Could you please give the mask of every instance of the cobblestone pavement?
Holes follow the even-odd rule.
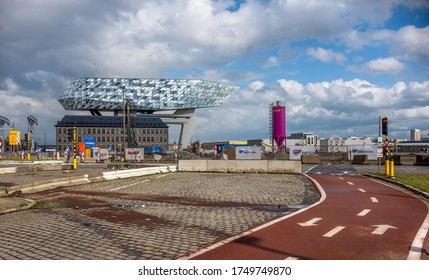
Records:
[[[173,259],[189,254],[216,242],[318,201],[320,196],[306,178],[300,175],[282,174],[176,173],[168,173],[129,179],[110,181],[57,189],[25,196],[40,202],[41,209],[33,209],[0,215],[0,259]]]

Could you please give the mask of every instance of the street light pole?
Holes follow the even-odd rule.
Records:
[[[122,143],[123,155],[123,162],[125,159],[125,143],[126,137],[125,139],[126,131],[125,133],[126,127],[126,123],[125,104],[125,89],[126,88],[122,87],[122,99],[123,117],[123,134],[122,132],[123,139]]]

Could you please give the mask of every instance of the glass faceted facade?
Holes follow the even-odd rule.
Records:
[[[122,109],[124,99],[131,102],[131,109],[138,111],[162,111],[184,109],[211,107],[221,105],[226,98],[237,90],[238,86],[210,81],[200,80],[164,79],[124,78],[82,78],[73,81],[61,96],[59,100],[60,104],[67,110],[89,110],[112,111]]]

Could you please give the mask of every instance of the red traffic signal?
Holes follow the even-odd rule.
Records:
[[[382,120],[382,135],[386,135],[387,137],[388,133],[388,119],[387,117],[383,117]]]

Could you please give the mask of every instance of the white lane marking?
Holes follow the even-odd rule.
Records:
[[[315,226],[318,224],[314,224],[317,222],[323,219],[321,218],[314,218],[304,223],[298,223],[299,225],[304,227],[311,226]]]
[[[358,216],[362,216],[362,217],[368,214],[371,210],[372,209],[365,209],[358,214],[356,215]]]
[[[319,164],[317,165],[316,165],[312,167],[308,170],[305,172],[303,173],[306,174],[312,171],[312,169],[316,168],[317,167],[321,165]]]
[[[349,182],[346,183],[353,186],[355,184],[352,182],[347,181]]]
[[[191,259],[197,256],[224,245],[240,238],[246,236],[275,224],[299,214],[312,208],[320,204],[326,200],[326,193],[318,181],[314,179],[310,176],[305,173],[303,175],[311,181],[313,182],[317,189],[320,193],[321,197],[319,201],[309,206],[310,207],[303,208],[293,213],[271,221],[262,225],[239,234],[226,239],[202,249],[189,255],[178,258],[178,260],[186,260]]]
[[[324,237],[328,237],[328,238],[332,237],[338,233],[346,227],[343,226],[338,226],[336,227],[327,233],[322,236]]]
[[[425,204],[428,210],[426,217],[421,226],[415,237],[411,246],[410,247],[409,256],[408,254],[407,260],[419,260],[421,255],[421,253],[423,250],[423,245],[425,237],[429,230],[429,203],[422,201],[420,197],[416,195],[411,195],[408,191],[400,189],[390,184],[371,178],[369,178],[370,180],[380,184],[404,193],[417,199],[421,202]]]
[[[342,177],[338,177],[339,179],[344,180],[344,178]]]
[[[367,191],[363,189],[361,189],[363,188],[358,188],[359,191],[365,193]]]
[[[407,260],[420,260],[420,257],[423,250],[424,245],[424,241],[429,229],[429,211],[421,227],[417,233],[410,248],[410,250],[408,255]],[[426,205],[429,209],[429,204],[426,203]]]
[[[393,226],[389,225],[384,224],[386,225],[371,225],[374,227],[378,227],[371,233],[377,235],[382,235],[389,229],[399,229]]]
[[[378,199],[376,197],[372,197],[370,198],[373,203],[378,203]]]
[[[136,182],[136,183],[131,184],[119,187],[109,190],[110,191],[114,191],[125,188],[133,186],[138,184],[142,182]],[[151,180],[144,180],[143,182],[146,182]]]
[[[291,256],[285,259],[286,260],[297,260],[300,258],[293,257]]]

